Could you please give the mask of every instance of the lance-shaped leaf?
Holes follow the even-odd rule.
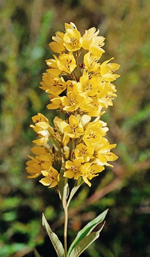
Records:
[[[42,215],[42,224],[45,228],[53,245],[57,254],[58,257],[64,257],[64,250],[63,246],[61,242],[57,236],[51,229],[43,213]]]
[[[80,187],[83,183],[83,180],[80,178],[79,178],[76,185],[73,187],[70,193],[69,198],[67,204],[68,207],[69,205],[71,200]]]
[[[108,211],[109,210],[106,210],[98,216],[87,224],[84,228],[79,231],[75,239],[70,246],[68,252],[67,257],[71,256],[70,255],[70,254],[76,245],[85,237],[89,235],[96,226],[104,220],[106,215]]]
[[[82,252],[83,254],[83,250],[84,251],[99,237],[100,233],[104,226],[104,223],[103,225],[97,232],[93,232],[86,236],[80,241],[79,241],[73,249],[70,255],[68,256],[71,257],[77,257],[81,255]]]
[[[70,193],[69,200],[68,198],[67,206],[69,206],[71,200],[79,188],[81,186],[80,185],[73,187],[73,188]]]
[[[34,247],[34,253],[35,257],[41,257],[41,256]]]

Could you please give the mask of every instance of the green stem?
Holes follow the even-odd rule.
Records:
[[[70,143],[70,147],[69,160],[71,160],[71,156],[73,148],[73,144],[74,140],[75,139],[71,138]]]
[[[64,243],[65,257],[67,256],[67,234],[68,220],[68,209],[66,204],[64,207]]]
[[[68,178],[64,177],[62,177],[63,183],[63,190],[61,198],[62,204],[64,211],[64,257],[68,256],[67,255],[67,235],[68,219],[68,207],[67,203],[68,191],[69,190],[68,185]],[[65,166],[64,169],[62,170],[65,170]],[[64,162],[63,165],[64,167]]]
[[[80,73],[79,64],[78,60],[79,62],[79,51],[77,51],[76,56],[77,70],[77,74],[79,79],[80,77]]]

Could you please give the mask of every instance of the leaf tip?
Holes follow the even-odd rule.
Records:
[[[42,226],[45,227],[45,223],[46,219],[44,213],[42,213]]]

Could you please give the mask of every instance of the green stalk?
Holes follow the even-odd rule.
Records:
[[[80,78],[81,74],[80,75],[79,62],[79,51],[76,52],[76,58],[77,68],[77,72],[78,80]]]
[[[70,147],[69,160],[71,160],[71,156],[73,148],[73,144],[74,140],[75,139],[71,138],[70,143]]]
[[[68,186],[68,178],[64,177],[62,177],[63,182],[64,183],[60,186],[63,187],[63,191],[60,192],[62,192],[61,195],[61,199],[64,211],[64,257],[68,256],[67,255],[67,236],[68,220],[68,209],[67,200],[69,187]]]
[[[66,204],[64,207],[64,245],[65,257],[67,256],[67,234],[68,220],[68,209]]]

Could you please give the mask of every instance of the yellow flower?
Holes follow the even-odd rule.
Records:
[[[113,165],[108,164],[107,162],[111,161],[115,161],[118,157],[113,153],[109,151],[117,145],[115,144],[109,144],[108,140],[107,139],[103,137],[99,142],[100,143],[96,146],[94,150],[94,154],[92,154],[96,157],[97,161],[96,160],[97,164],[101,165],[105,165],[113,167],[111,166]]]
[[[55,117],[53,121],[54,124],[56,128],[58,128],[61,133],[63,134],[64,132],[64,128],[69,124],[67,122],[56,116]]]
[[[98,176],[98,172],[99,173],[105,168],[101,166],[93,163],[89,163],[81,164],[79,160],[78,159],[74,159],[74,160],[66,162],[66,167],[65,165],[66,170],[64,174],[64,176],[71,179],[71,178],[75,178],[73,179],[77,180],[81,177],[82,177],[85,183],[89,186],[91,186],[91,183],[89,182],[93,177]]]
[[[91,100],[89,105],[87,105],[85,109],[88,115],[90,115],[92,117],[101,116],[103,114],[102,110],[102,106],[99,102],[99,100],[97,96],[93,96],[95,97],[90,97]]]
[[[91,80],[86,72],[80,79],[81,85],[82,83],[83,89],[86,93],[87,91],[88,96],[93,96],[97,95],[98,89],[101,82],[101,78],[97,77],[92,77]]]
[[[90,180],[94,177],[98,176],[98,172],[99,173],[104,170],[104,167],[96,164],[94,163],[87,163],[83,164],[80,168],[81,175],[85,183],[90,187],[91,185],[92,184],[88,181]]]
[[[67,134],[66,132],[65,134],[65,130],[64,130],[67,125],[68,127],[68,123],[56,116],[53,121],[54,124],[56,128],[57,128],[61,135],[61,141],[64,146],[66,146],[69,142],[70,139],[68,135]]]
[[[79,95],[75,95],[74,93],[70,91],[67,95],[68,96],[65,96],[61,98],[62,103],[63,107],[64,105],[63,110],[68,112],[72,112],[76,111],[79,107],[81,108],[83,107],[81,107],[84,102],[84,104],[90,101],[86,98],[86,97],[84,93],[80,93]]]
[[[101,64],[100,69],[100,73],[102,77],[105,81],[112,81],[116,80],[119,76],[118,74],[113,74],[113,72],[119,69],[120,65],[116,63],[107,63],[112,59],[113,59],[112,57],[111,59],[106,61]]]
[[[70,81],[69,79],[66,83],[67,91],[67,96],[65,96],[61,97],[62,105],[64,106],[63,109],[63,110],[68,112],[72,112],[78,109],[80,105],[83,100],[82,91],[82,87],[81,83],[74,81]]]
[[[83,91],[82,84],[81,83],[73,80],[67,80],[66,84],[67,92],[67,93],[71,92],[75,95],[81,95],[79,94]]]
[[[96,72],[98,69],[99,71],[100,63],[98,63],[98,62],[100,58],[99,56],[96,56],[89,52],[84,55],[84,60],[85,70],[89,72]]]
[[[101,137],[105,135],[108,130],[107,126],[106,128],[106,123],[103,122],[99,120],[95,122],[91,122],[87,124],[85,128],[86,128],[85,131],[83,138],[84,141],[87,146],[91,146],[93,147],[99,144],[99,142],[101,139]]]
[[[66,33],[64,35],[64,39],[63,37],[64,43],[64,45],[68,51],[76,51],[80,49],[81,48],[81,44],[80,41],[81,35],[79,31],[77,29],[73,23],[69,24],[66,24]]]
[[[114,92],[116,92],[115,86],[112,83],[108,82],[104,82],[100,84],[102,85],[101,88],[98,90],[97,99],[99,103],[102,107],[107,108],[109,106],[113,105],[112,101],[116,95]]]
[[[76,146],[75,151],[75,155],[76,159],[80,161],[81,163],[88,162],[93,156],[94,149],[92,147],[88,146],[88,147],[82,143],[80,143],[80,144]]]
[[[67,135],[71,138],[77,138],[81,136],[83,134],[84,130],[82,125],[81,122],[79,122],[78,118],[72,115],[69,118],[69,124],[65,127],[64,128],[64,133],[65,131]]]
[[[34,143],[38,145],[45,145],[48,141],[50,138],[51,133],[52,135],[54,134],[52,128],[50,127],[48,119],[43,115],[40,113],[38,113],[38,115],[33,116],[32,119],[35,124],[36,125],[30,125],[37,134],[37,137],[38,135],[39,139],[33,140]]]
[[[100,106],[95,104],[95,101],[94,103],[92,97],[87,97],[89,98],[82,99],[84,100],[80,106],[79,112],[82,114],[83,113],[87,114],[88,116],[90,115],[92,117],[98,116],[102,114],[101,109],[101,107]]]
[[[58,67],[56,60],[52,59],[47,60],[46,62],[49,67],[49,69],[47,69],[47,71],[50,75],[52,77],[57,77],[62,73],[60,69]]]
[[[93,39],[93,38],[97,36],[99,32],[99,29],[96,33],[96,28],[92,27],[94,28],[90,28],[89,30],[85,30],[85,34],[83,35],[81,40],[82,46],[82,48],[86,49],[84,50],[89,50],[91,43],[92,45]]]
[[[70,74],[71,73],[72,73],[74,69],[75,69],[77,65],[72,52],[67,53],[69,54],[64,53],[60,55],[59,56],[59,57],[54,56],[57,64],[57,66],[61,72]]]
[[[50,104],[47,105],[47,108],[50,109],[59,109],[57,108],[63,109],[62,102],[60,97],[52,98],[54,97],[49,96],[50,100]]]
[[[105,51],[101,48],[104,44],[104,39],[106,39],[102,36],[97,36],[99,33],[99,29],[96,33],[96,29],[95,28],[91,28],[91,29],[85,31],[85,33],[81,39],[82,46],[85,50],[89,50],[89,52],[96,56],[102,57],[101,56]]]
[[[71,160],[67,161],[65,166],[66,170],[64,173],[64,176],[70,178],[78,179],[81,175],[80,169],[81,165],[81,163],[77,160],[69,161]]]
[[[35,157],[30,156],[28,157],[32,160],[27,161],[26,164],[27,165],[26,170],[28,174],[31,174],[27,177],[30,178],[35,178],[41,175],[42,166],[41,168],[41,162],[37,156]]]
[[[41,170],[47,168],[49,168],[52,164],[52,158],[51,154],[47,151],[45,147],[33,147],[31,150],[31,151],[38,156],[34,157],[30,156],[28,157],[32,160],[30,160],[26,163],[27,165],[26,170],[29,175],[28,178],[35,178],[41,175]]]
[[[81,83],[79,82],[75,82],[75,81],[71,83],[69,79],[66,84],[67,90],[67,95],[60,98],[61,101],[63,106],[63,111],[70,112],[72,112],[77,111],[81,113],[83,112],[87,112],[88,104],[92,103],[91,102],[91,100],[88,96],[87,92],[83,92],[83,87]]]
[[[52,39],[56,42],[51,42],[49,45],[53,52],[60,53],[64,52],[66,49],[64,45],[64,39],[63,41],[64,35],[64,34],[58,31],[57,33],[56,31],[56,36],[53,36]]]
[[[93,55],[101,57],[101,56],[105,51],[101,48],[104,44],[104,37],[100,36],[98,36],[94,38],[92,43],[91,44],[89,49],[90,53],[94,54]]]
[[[49,121],[48,120],[43,114],[39,113],[38,114],[32,117],[32,119],[34,123],[45,122],[49,124]]]
[[[42,175],[46,178],[42,178],[39,182],[43,184],[44,186],[48,186],[49,188],[56,187],[59,181],[59,175],[58,171],[51,166],[48,170],[43,170],[41,171]]]
[[[48,73],[44,73],[42,79],[43,80],[40,84],[42,85],[41,89],[45,90],[46,92],[47,93],[55,97],[56,97],[62,93],[66,88],[65,82],[63,78],[61,77],[62,78],[58,78],[50,77],[52,76]]]

